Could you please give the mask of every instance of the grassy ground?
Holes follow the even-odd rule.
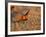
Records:
[[[24,6],[21,7],[21,6],[14,6],[14,8],[11,10],[17,12],[18,14],[20,14],[20,12],[22,12],[24,10],[24,8],[26,8],[29,9],[29,11],[28,14],[26,15],[27,16],[27,20],[26,21],[23,21],[23,20],[21,21],[19,20],[19,22],[15,22],[17,14],[15,15],[15,17],[10,16],[12,17],[12,21],[11,21],[11,31],[32,31],[32,30],[40,30],[41,29],[41,8],[39,7],[32,6],[32,7],[24,7]],[[18,9],[20,9],[18,10]],[[18,18],[19,19],[19,18]],[[14,21],[14,22],[13,22]]]

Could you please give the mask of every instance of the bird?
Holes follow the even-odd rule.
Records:
[[[15,19],[11,19],[16,22],[17,21],[26,21],[28,19],[27,16],[28,15],[29,9],[26,8],[21,12],[20,13],[16,11],[12,11],[11,16],[13,18]],[[13,6],[13,8],[14,8],[14,7]]]

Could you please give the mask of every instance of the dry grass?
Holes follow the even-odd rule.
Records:
[[[35,6],[26,6],[25,8],[24,6],[13,6],[13,8],[11,7],[11,14],[12,16],[11,17],[12,19],[11,19],[11,31],[31,31],[31,30],[40,30],[41,29],[41,8],[40,7],[35,7]],[[22,17],[16,18],[17,16],[22,16],[21,12],[23,12],[24,10],[26,8],[27,10],[29,10],[29,11],[27,15],[25,15],[27,17],[27,20],[24,21],[23,19],[22,20],[20,19]],[[13,14],[13,13],[15,13]],[[12,14],[13,14],[13,15]],[[15,14],[15,15],[14,14]],[[14,15],[14,16],[13,16]]]

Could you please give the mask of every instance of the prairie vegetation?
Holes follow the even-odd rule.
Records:
[[[11,6],[11,31],[32,31],[32,30],[40,30],[41,29],[41,7],[37,7],[37,6],[35,7],[35,6]],[[28,12],[28,13],[27,12]],[[27,13],[27,14],[26,14]]]

